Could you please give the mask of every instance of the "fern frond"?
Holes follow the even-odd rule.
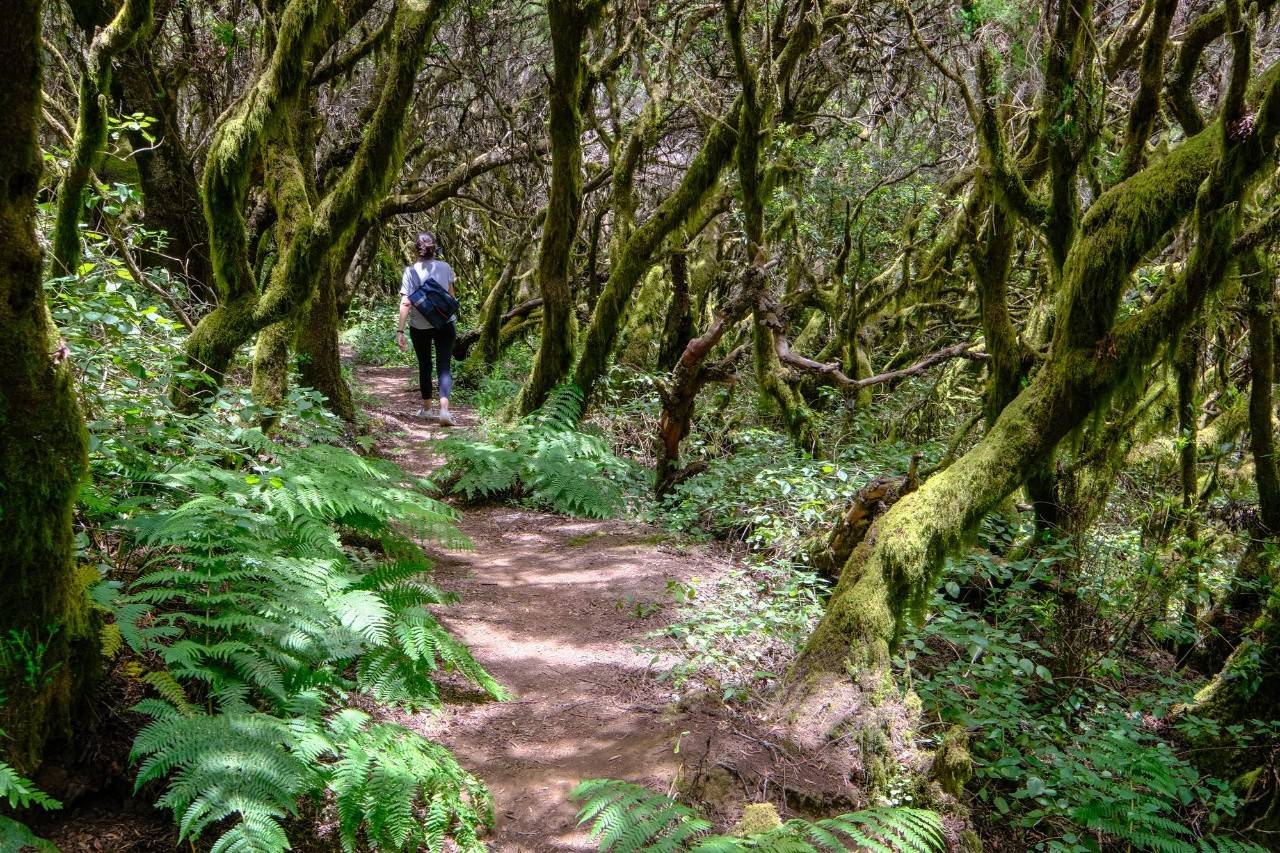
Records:
[[[664,795],[625,781],[587,780],[577,786],[570,796],[584,802],[578,816],[580,826],[590,824],[590,834],[601,850],[622,853],[692,850],[698,853],[734,853],[749,850],[777,853],[810,853],[856,849],[880,853],[940,853],[945,850],[945,838],[940,817],[932,811],[908,808],[874,808],[813,822],[796,818],[776,829],[742,838],[709,834],[712,826],[694,810]]]

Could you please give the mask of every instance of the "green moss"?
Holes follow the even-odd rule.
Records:
[[[152,16],[152,0],[126,0],[113,20],[94,37],[90,45],[87,70],[80,82],[77,124],[67,171],[60,186],[53,239],[53,257],[56,271],[61,275],[74,274],[80,265],[80,243],[79,224],[84,205],[84,195],[93,169],[107,142],[107,107],[111,94],[112,63],[115,57],[128,48],[150,23]]]
[[[868,795],[872,800],[888,792],[896,775],[896,763],[893,758],[888,737],[880,727],[869,725],[860,729],[858,738],[864,783]]]
[[[574,373],[574,381],[589,398],[595,384],[604,373],[618,335],[621,322],[634,289],[653,262],[654,254],[666,239],[686,222],[704,202],[733,156],[737,137],[735,129],[740,110],[740,103],[736,101],[723,119],[714,124],[675,190],[659,204],[653,215],[631,233],[611,267],[609,278],[593,310],[592,318],[584,337],[583,350]]]
[[[952,726],[942,738],[934,754],[932,776],[948,794],[959,798],[965,785],[974,774],[973,761],[968,749],[968,732],[960,726]]]
[[[582,150],[581,141],[583,92],[587,81],[586,38],[603,8],[600,4],[581,4],[573,0],[549,0],[547,8],[552,44],[553,72],[548,91],[549,131],[552,163],[547,209],[539,251],[537,282],[543,299],[542,334],[533,369],[518,401],[519,414],[526,415],[540,407],[552,389],[566,378],[572,363],[577,327],[572,310],[573,290],[569,272],[570,254],[582,211]]]
[[[772,831],[781,828],[783,824],[775,806],[771,803],[755,803],[745,805],[741,818],[733,828],[730,834],[737,837],[747,837]]]
[[[0,185],[7,189],[0,197],[0,448],[0,515],[6,530],[0,541],[0,637],[41,637],[50,643],[41,661],[49,679],[32,686],[17,672],[0,672],[0,727],[8,735],[0,744],[0,757],[27,775],[35,770],[50,749],[66,749],[74,742],[73,721],[84,724],[82,705],[98,669],[97,634],[74,557],[73,505],[87,466],[87,439],[71,366],[55,357],[58,338],[44,300],[41,247],[34,230],[41,161],[37,132],[40,122],[41,11],[38,3],[16,8],[6,21],[7,35],[0,56],[6,83],[0,90]]]

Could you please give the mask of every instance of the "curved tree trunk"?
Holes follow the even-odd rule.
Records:
[[[1254,461],[1262,531],[1265,537],[1280,536],[1280,473],[1275,447],[1273,387],[1275,380],[1275,322],[1274,317],[1276,270],[1263,253],[1255,250],[1241,258],[1240,269],[1246,293],[1251,374],[1249,404],[1250,448]]]
[[[657,366],[660,371],[669,371],[673,369],[692,338],[693,328],[688,270],[688,257],[685,251],[677,250],[670,253],[668,265],[672,284],[672,295],[665,315]]]
[[[0,539],[0,587],[5,591],[0,613],[0,636],[49,645],[31,679],[14,670],[0,671],[0,731],[0,756],[26,774],[36,770],[48,746],[66,746],[83,731],[84,717],[78,708],[99,662],[96,630],[84,592],[85,581],[75,562],[72,509],[86,466],[87,441],[72,374],[48,314],[42,288],[42,254],[35,230],[37,193],[42,166],[38,135],[41,111],[41,3],[33,2],[12,7],[0,31],[0,182],[0,513],[6,532]]]
[[[207,231],[201,211],[200,192],[192,158],[183,141],[179,120],[177,85],[154,67],[149,40],[138,42],[124,53],[115,75],[126,111],[142,113],[157,120],[149,141],[138,132],[129,132],[132,156],[137,165],[144,202],[143,220],[148,230],[166,233],[164,249],[146,252],[147,263],[161,266],[188,283],[189,291],[202,301],[211,303],[215,298],[207,242]]]
[[[324,394],[329,410],[348,423],[355,422],[355,409],[349,384],[343,374],[339,346],[340,315],[337,289],[365,237],[354,230],[339,240],[318,280],[308,308],[298,326],[295,343],[299,357],[299,370],[302,383]]]
[[[574,382],[589,400],[596,383],[605,372],[619,333],[623,316],[636,286],[652,265],[654,255],[669,235],[679,228],[699,209],[718,182],[720,174],[732,159],[737,139],[736,126],[741,107],[736,100],[724,117],[713,125],[677,187],[642,225],[634,229],[611,263],[609,277],[596,304],[584,340],[583,350],[574,372]]]
[[[107,116],[111,87],[112,64],[115,57],[132,44],[152,18],[152,0],[125,0],[117,15],[91,42],[86,71],[80,82],[79,113],[68,169],[59,190],[53,245],[54,270],[60,275],[74,274],[79,268],[81,245],[79,227],[85,192],[95,163],[107,143]]]
[[[1252,135],[1231,140],[1218,123],[1174,149],[1169,155],[1098,198],[1088,213],[1065,266],[1058,323],[1048,359],[1025,389],[1009,403],[977,446],[885,514],[846,563],[826,613],[784,681],[783,712],[794,735],[800,741],[822,740],[847,724],[857,725],[868,687],[889,678],[890,654],[908,619],[922,617],[947,552],[958,547],[986,514],[1025,480],[1038,463],[1093,412],[1096,405],[1138,373],[1193,320],[1208,293],[1220,285],[1232,262],[1231,244],[1239,224],[1241,202],[1264,165],[1272,161],[1274,139],[1280,127],[1280,65],[1264,74],[1265,94]],[[1181,276],[1161,289],[1148,307],[1114,325],[1115,311],[1133,268],[1194,208],[1198,238]]]
[[[582,102],[588,74],[584,54],[586,36],[603,7],[599,0],[548,0],[547,9],[551,33],[554,69],[548,92],[552,169],[547,208],[539,252],[537,279],[543,302],[540,344],[531,374],[522,391],[517,408],[522,416],[540,407],[552,389],[566,378],[571,365],[576,340],[570,268],[570,253],[578,228],[582,207]]]
[[[517,278],[518,271],[534,232],[543,222],[545,215],[544,209],[531,221],[510,252],[496,282],[487,295],[482,307],[478,341],[476,345],[477,355],[481,363],[491,368],[497,361],[501,351],[501,330],[505,307]]]
[[[306,82],[302,60],[332,34],[334,17],[331,1],[291,0],[283,16],[277,47],[267,71],[244,98],[225,116],[212,144],[205,172],[204,197],[215,276],[222,303],[199,323],[184,347],[188,365],[208,378],[203,382],[176,381],[171,394],[183,409],[194,409],[221,380],[236,350],[256,332],[283,319],[308,300],[335,237],[356,226],[371,199],[383,199],[403,162],[403,131],[418,71],[450,0],[405,0],[398,8],[391,61],[378,96],[378,104],[350,164],[315,207],[312,221],[304,224],[281,257],[262,293],[256,292],[249,261],[243,211],[251,169],[265,139],[276,132],[286,113],[279,105],[292,101]]]

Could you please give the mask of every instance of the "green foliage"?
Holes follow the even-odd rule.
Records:
[[[28,628],[21,631],[10,630],[6,636],[0,637],[0,673],[4,681],[21,683],[34,693],[42,690],[50,681],[61,664],[46,665],[44,658],[61,626],[55,623],[48,628],[47,636],[32,635]]]
[[[35,853],[59,853],[58,848],[50,842],[36,837],[26,825],[0,814],[0,850],[11,851],[35,851]]]
[[[854,444],[832,460],[816,460],[795,449],[786,436],[768,430],[748,429],[737,434],[732,452],[711,460],[706,471],[678,486],[663,508],[659,520],[684,531],[703,531],[743,541],[754,551],[743,566],[718,575],[713,582],[696,578],[671,590],[679,607],[680,619],[660,633],[676,641],[676,664],[664,674],[678,690],[689,680],[705,682],[726,700],[745,697],[751,689],[766,686],[778,677],[821,617],[828,584],[796,559],[806,536],[827,534],[825,527],[869,479],[887,473],[906,473],[913,449],[901,444]]]
[[[4,762],[0,762],[0,800],[7,801],[10,808],[20,808],[24,809],[35,806],[48,810],[61,808],[61,803],[38,789],[32,782],[19,774],[11,766]]]
[[[278,429],[269,437],[256,428],[264,412],[237,390],[225,390],[200,415],[182,416],[171,409],[164,389],[180,360],[181,329],[93,244],[81,277],[51,282],[51,301],[76,363],[94,378],[82,391],[90,420],[92,481],[81,490],[80,558],[103,578],[89,592],[107,619],[103,647],[115,660],[115,675],[143,683],[155,694],[134,708],[149,721],[134,741],[138,785],[164,785],[159,805],[172,810],[184,841],[212,835],[212,851],[288,850],[287,821],[326,808],[339,811],[343,849],[440,850],[448,837],[467,850],[492,818],[488,795],[444,749],[406,728],[372,719],[349,704],[433,707],[438,703],[437,677],[451,672],[499,699],[507,694],[436,620],[433,608],[453,600],[425,580],[431,567],[418,544],[424,540],[465,547],[453,510],[427,496],[432,484],[336,445],[341,428],[310,391],[296,391],[285,402]]]
[[[1108,684],[1112,668],[1123,664],[1102,656],[1090,680],[1058,683],[1051,674],[1052,654],[1036,638],[1048,616],[1029,591],[1052,580],[1057,560],[1073,559],[1075,555],[1049,550],[1034,558],[1007,561],[982,552],[949,569],[946,576],[977,587],[1000,583],[1005,592],[984,617],[953,600],[962,590],[957,580],[946,583],[947,594],[935,596],[928,625],[906,640],[903,658],[917,670],[914,686],[925,706],[947,723],[964,726],[969,732],[977,798],[996,812],[999,820],[1021,833],[1028,850],[1080,853],[1117,848],[1170,853],[1228,850],[1259,852],[1262,848],[1212,833],[1217,825],[1237,811],[1241,802],[1226,782],[1199,774],[1167,741],[1159,715],[1177,700],[1187,698],[1188,687],[1169,680],[1156,694],[1127,696]],[[1150,682],[1157,675],[1132,668],[1126,678]],[[1092,554],[1093,564],[1105,564],[1105,555]]]
[[[157,805],[174,809],[182,837],[198,837],[204,829],[231,816],[236,823],[213,844],[212,851],[289,849],[281,819],[295,814],[301,796],[332,797],[339,817],[342,850],[362,850],[362,841],[381,850],[443,850],[445,839],[453,839],[462,850],[480,850],[476,830],[491,823],[491,802],[481,782],[461,768],[446,749],[395,723],[372,723],[366,713],[347,708],[323,720],[306,712],[318,697],[302,696],[295,705],[302,714],[288,719],[262,713],[187,715],[149,699],[139,709],[156,717],[135,742],[134,755],[145,758],[138,773],[138,785],[168,776],[171,784]]]
[[[25,809],[36,807],[46,810],[61,809],[61,803],[37,788],[33,782],[22,776],[7,763],[0,761],[0,802],[7,802],[9,808]],[[46,851],[57,853],[57,848],[48,842],[36,837],[26,825],[0,814],[0,851],[33,849],[39,853]],[[1,739],[4,733],[0,732]]]
[[[109,601],[125,641],[136,654],[159,657],[165,668],[145,679],[165,698],[144,701],[137,710],[153,719],[135,742],[134,757],[142,759],[137,785],[167,777],[169,786],[159,804],[173,809],[183,837],[194,837],[230,815],[237,818],[213,849],[286,849],[281,819],[294,814],[300,797],[322,798],[327,789],[340,796],[345,839],[361,829],[383,849],[416,849],[422,839],[404,828],[404,814],[431,814],[431,839],[449,836],[468,843],[489,818],[481,787],[443,750],[402,727],[352,725],[349,713],[333,715],[349,689],[363,692],[379,703],[423,707],[439,701],[433,678],[440,671],[459,673],[497,699],[507,694],[439,624],[428,607],[450,599],[420,578],[430,567],[408,535],[463,544],[452,524],[453,511],[401,483],[396,467],[327,445],[299,447],[273,443],[254,428],[240,433],[244,464],[227,468],[191,461],[154,474],[152,483],[178,497],[173,506],[144,514],[126,525],[139,544],[157,556],[140,576]],[[345,536],[376,544],[377,552],[342,544]],[[370,743],[390,746],[370,767]],[[352,766],[364,767],[369,779],[356,781]]]
[[[834,510],[843,506],[870,479],[885,474],[906,474],[913,449],[897,443],[883,445],[855,444],[832,460],[817,460],[796,449],[786,436],[769,430],[751,429],[737,433],[731,453],[711,459],[706,471],[680,485],[664,508],[663,520],[682,529],[701,528],[718,536],[740,539],[754,550],[783,555],[794,553],[801,540],[813,529],[834,520]],[[692,455],[698,454],[698,443],[692,442]]]
[[[631,475],[627,465],[611,453],[600,438],[577,430],[583,400],[581,391],[570,384],[556,388],[542,407],[512,426],[492,426],[488,442],[454,435],[437,443],[447,462],[442,476],[452,483],[452,492],[465,495],[469,500],[507,496],[524,498],[530,504],[577,516],[604,518],[615,516],[624,506],[623,482]]]
[[[664,644],[661,655],[654,649],[653,665],[676,658],[673,665],[659,676],[679,691],[690,681],[703,683],[719,692],[724,701],[746,697],[752,688],[760,688],[775,680],[821,617],[827,583],[811,572],[782,560],[755,559],[709,580],[697,576],[686,582],[670,581],[668,591],[677,604],[679,619],[653,635],[677,642],[674,650]]]
[[[886,853],[939,853],[946,848],[940,817],[931,811],[905,808],[878,808],[843,814],[836,817],[812,822],[795,818],[774,829],[738,837],[711,834],[712,824],[692,809],[648,788],[617,780],[588,780],[577,785],[572,796],[585,802],[578,815],[580,824],[591,824],[591,834],[601,850],[628,853],[635,851],[703,851],[707,853],[753,850],[798,853],[863,849]]]
[[[399,365],[410,365],[414,363],[414,354],[411,346],[404,351],[399,350],[395,335],[398,319],[399,298],[388,297],[381,302],[368,305],[353,306],[348,315],[348,326],[341,336],[344,343],[352,347],[355,357],[360,363],[384,366]]]
[[[383,724],[372,726],[348,740],[335,767],[329,785],[337,804],[342,842],[345,850],[357,850],[362,824],[367,824],[364,834],[371,843],[384,850],[444,849],[446,839],[451,839],[460,851],[484,850],[474,830],[491,822],[489,796],[481,783],[458,765],[449,751],[397,725]]]

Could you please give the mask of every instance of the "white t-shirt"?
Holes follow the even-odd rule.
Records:
[[[406,267],[402,275],[402,282],[400,293],[401,297],[407,297],[414,286],[410,274],[410,269],[416,268],[420,282],[425,282],[427,278],[433,278],[448,291],[456,278],[455,274],[450,265],[442,260],[419,261],[410,267]],[[430,329],[435,327],[415,308],[411,306],[408,319],[410,327],[420,329]],[[451,320],[456,320],[456,314]]]

